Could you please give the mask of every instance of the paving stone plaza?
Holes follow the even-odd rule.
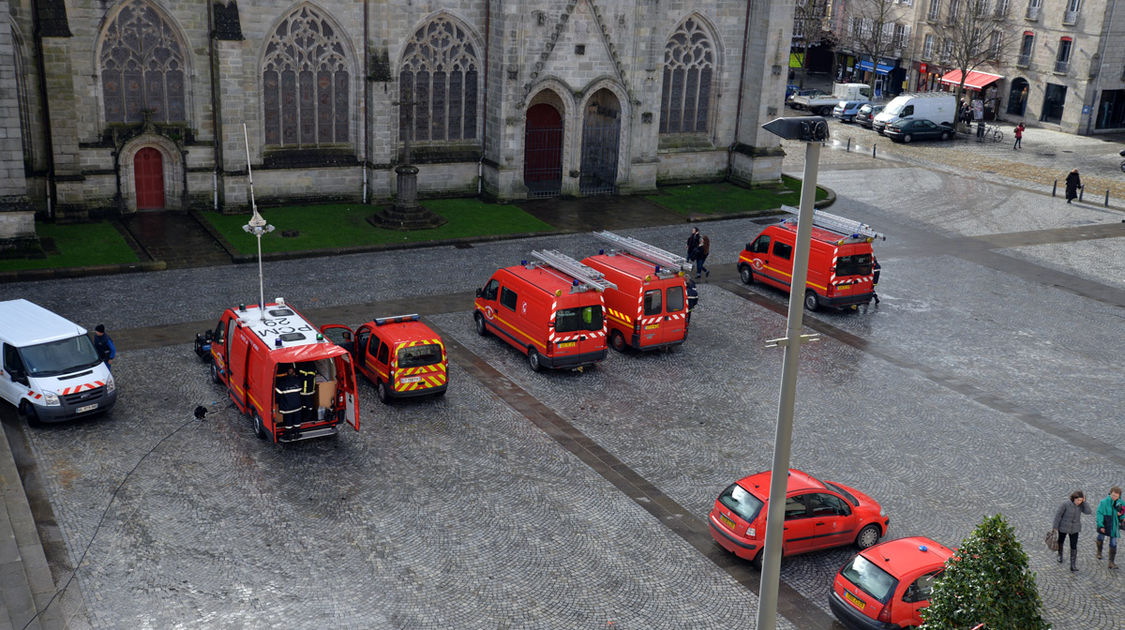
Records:
[[[711,238],[712,271],[685,345],[669,353],[617,354],[585,373],[531,373],[522,354],[472,329],[471,294],[497,267],[518,263],[532,249],[553,248],[581,258],[601,247],[588,233],[265,264],[266,296],[283,296],[317,323],[357,324],[373,317],[417,310],[444,337],[450,349],[450,389],[444,398],[381,405],[369,383],[360,385],[361,431],[281,447],[259,441],[191,352],[191,333],[214,325],[222,308],[257,299],[257,270],[246,265],[2,285],[0,299],[27,297],[89,327],[104,321],[122,351],[114,366],[121,399],[110,416],[93,421],[21,430],[64,545],[48,557],[60,587],[81,560],[67,600],[69,626],[99,628],[721,628],[754,627],[758,572],[710,542],[705,518],[718,492],[732,480],[770,467],[782,353],[764,342],[785,335],[785,295],[738,282],[733,262],[764,220],[736,219],[699,224]],[[1093,518],[1083,520],[1078,574],[1058,564],[1040,542],[1057,505],[1079,487],[1094,501],[1125,480],[1125,425],[1121,424],[1125,293],[1122,212],[1087,203],[1068,206],[1042,189],[825,149],[818,181],[839,196],[831,211],[866,222],[888,237],[875,245],[883,269],[879,305],[853,312],[806,314],[806,327],[822,339],[802,347],[792,466],[861,489],[883,504],[890,517],[889,538],[923,534],[953,547],[985,516],[1001,512],[1015,528],[1036,573],[1046,619],[1059,629],[1115,629],[1125,617],[1125,578],[1093,559]],[[834,573],[855,551],[844,548],[787,558],[782,562],[781,628],[836,628],[827,601]],[[628,229],[630,235],[679,253],[689,228],[679,225]],[[791,148],[785,170],[799,175],[804,152]],[[202,423],[191,417],[196,404],[211,410]]]

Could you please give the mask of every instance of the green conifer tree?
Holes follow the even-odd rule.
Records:
[[[1028,569],[1028,558],[1011,527],[1000,514],[983,519],[980,525],[964,540],[962,545],[947,563],[944,573],[934,586],[930,606],[922,611],[923,630],[966,630],[982,624],[986,630],[1046,630],[1051,627],[1041,617],[1042,604],[1033,573]]]

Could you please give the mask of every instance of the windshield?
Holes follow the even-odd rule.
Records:
[[[901,101],[893,101],[886,106],[882,112],[897,117],[908,102],[906,99]]]
[[[29,376],[55,376],[93,367],[101,362],[91,340],[85,334],[70,338],[21,348],[20,353]]]
[[[601,304],[577,308],[563,309],[556,312],[555,331],[560,333],[582,331],[597,331],[603,328]]]
[[[399,349],[397,359],[397,364],[400,368],[425,366],[439,363],[442,359],[441,347],[436,344],[429,344],[406,347]]]
[[[850,256],[842,256],[837,259],[836,266],[836,276],[868,275],[872,273],[872,258],[871,254],[864,253]]]
[[[861,555],[857,555],[852,561],[841,570],[841,575],[853,584],[880,602],[886,603],[899,582],[894,577]]]
[[[752,523],[765,503],[735,483],[724,490],[719,497],[720,502],[748,523]]]

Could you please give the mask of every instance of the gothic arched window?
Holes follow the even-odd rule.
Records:
[[[333,25],[315,8],[305,5],[295,10],[280,23],[266,44],[262,70],[265,144],[298,147],[309,147],[328,144],[349,142],[350,134],[349,100],[350,88],[350,65],[344,44]]]
[[[420,27],[404,47],[400,77],[400,138],[405,140],[410,120],[413,124],[412,141],[438,141],[474,139],[476,135],[478,104],[478,60],[473,46],[464,28],[447,17],[439,16]]]
[[[709,115],[715,57],[714,48],[706,32],[695,18],[689,18],[682,23],[666,44],[661,105],[660,133],[706,133],[709,129]]]
[[[175,29],[156,8],[142,0],[135,0],[125,5],[105,28],[99,59],[106,122],[138,122],[142,120],[142,110],[149,110],[153,121],[168,122],[186,122],[184,48]]]

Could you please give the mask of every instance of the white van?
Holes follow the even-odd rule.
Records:
[[[115,382],[107,366],[99,357],[85,329],[38,305],[24,299],[0,301],[0,397],[16,406],[29,422],[53,422],[100,414],[112,408],[116,400]]]
[[[900,95],[888,102],[884,109],[873,120],[873,128],[880,133],[888,122],[896,118],[909,119],[924,119],[929,120],[939,125],[953,126],[957,116],[956,100],[953,94],[942,92],[930,92],[926,93]]]

